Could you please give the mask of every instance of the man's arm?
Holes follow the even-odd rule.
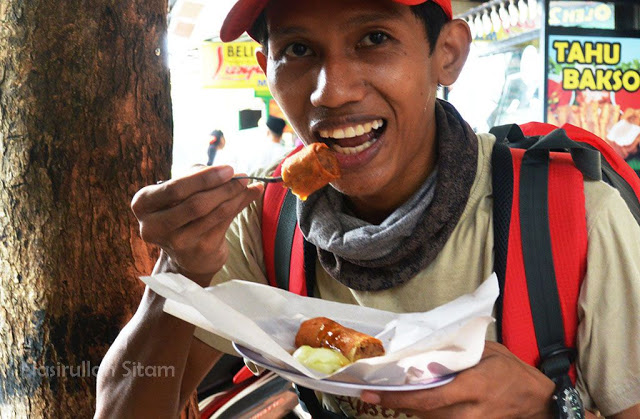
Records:
[[[611,419],[635,419],[640,418],[640,404],[636,404],[636,405],[629,408],[621,412],[614,415],[610,416]]]
[[[117,338],[102,361],[98,376],[96,417],[176,417],[192,392],[221,354],[193,338],[194,326],[163,312],[164,299],[147,288],[136,313]],[[143,239],[162,248],[163,252],[155,271],[168,271],[181,273],[202,286],[208,286],[215,273],[219,271],[226,262],[228,250],[225,234],[233,219],[242,209],[261,196],[263,189],[261,184],[248,186],[248,181],[232,179],[233,170],[230,166],[208,167],[186,176],[143,188],[137,193],[132,202],[132,209],[140,224],[140,232]]]
[[[163,312],[163,298],[147,289],[136,314],[119,335],[102,362],[98,376],[96,418],[113,417],[124,418],[135,417],[174,418],[178,416],[184,405],[197,386],[222,354],[193,337],[194,326]]]

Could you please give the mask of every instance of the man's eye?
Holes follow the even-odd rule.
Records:
[[[311,50],[306,45],[298,43],[294,43],[290,45],[284,51],[285,55],[295,57],[301,57],[306,56],[311,54]]]
[[[380,45],[388,39],[388,36],[382,32],[373,32],[368,34],[362,39],[361,44],[361,45],[366,46]]]

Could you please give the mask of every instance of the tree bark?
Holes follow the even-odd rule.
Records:
[[[77,2],[2,0],[0,7],[0,417],[92,417],[95,407],[95,381],[97,368],[108,347],[137,307],[143,287],[137,276],[150,273],[157,252],[138,237],[138,225],[129,208],[132,196],[142,186],[170,176],[172,133],[170,89],[165,42],[167,11],[167,0],[88,0]]]

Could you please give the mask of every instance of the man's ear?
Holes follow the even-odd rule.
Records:
[[[466,21],[458,18],[447,23],[443,28],[439,36],[434,53],[439,73],[438,81],[441,85],[448,86],[454,83],[460,74],[469,54],[471,41],[471,36],[470,29]]]
[[[264,53],[262,48],[257,48],[255,51],[256,60],[264,73],[266,76],[267,70],[267,58],[265,54]]]

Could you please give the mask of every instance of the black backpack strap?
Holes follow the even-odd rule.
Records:
[[[539,366],[542,372],[557,383],[561,380],[569,380],[568,374],[572,360],[572,352],[565,345],[563,320],[554,267],[548,209],[548,181],[550,160],[548,150],[530,150],[524,153],[520,175],[520,185],[519,190],[522,249],[532,316],[541,362]]]
[[[602,169],[603,181],[617,189],[631,211],[638,224],[640,224],[640,201],[629,183],[608,163],[606,159],[602,159]]]
[[[601,180],[602,176],[601,153],[586,145],[575,141],[569,138],[564,130],[560,129],[556,129],[547,135],[540,137],[536,143],[529,147],[527,153],[536,153],[540,152],[541,156],[553,150],[570,152],[574,163],[579,170],[587,177],[594,180]]]
[[[505,144],[512,148],[526,149],[527,150],[569,151],[576,166],[586,176],[594,180],[601,180],[602,176],[601,163],[601,155],[599,151],[589,146],[570,139],[564,130],[557,129],[546,135],[538,137],[536,136],[526,137],[518,124],[508,124],[507,125],[497,126],[490,129],[490,133],[496,137],[496,143]]]
[[[504,125],[492,127],[489,132],[495,136],[497,144],[503,144],[513,148],[529,149],[538,139],[538,137],[529,137],[525,136],[520,126],[516,124],[508,124]]]
[[[519,192],[522,248],[533,323],[541,359],[539,368],[556,383],[561,381],[571,384],[568,374],[572,360],[572,353],[564,344],[564,330],[562,314],[555,275],[548,214],[548,186],[549,150],[526,151],[521,166]],[[498,326],[498,340],[502,341],[502,304],[506,278],[506,269],[514,185],[513,161],[509,145],[516,147],[527,142],[517,135],[523,131],[510,127],[499,127],[503,134],[516,132],[519,142],[514,142],[505,137],[503,141],[497,141],[492,152],[492,179],[494,203],[493,209],[495,258],[494,267],[500,286],[500,295],[496,303],[496,314]]]
[[[288,190],[280,211],[276,232],[274,252],[275,271],[276,281],[279,288],[289,290],[289,281],[291,257],[292,246],[297,222],[296,213],[296,197],[292,194],[291,190]]]
[[[296,209],[296,198],[289,189],[286,195],[279,216],[276,231],[274,250],[274,263],[276,278],[276,282],[279,288],[289,290],[290,278],[291,252],[292,247],[297,224]],[[307,296],[313,297],[315,286],[316,247],[305,239],[303,241],[304,267],[305,277],[307,288]]]
[[[315,292],[316,276],[317,251],[316,246],[304,239],[303,242],[304,265],[304,269],[307,293],[307,296],[314,297]]]
[[[503,144],[507,145],[510,143],[518,142],[522,141],[526,138],[522,130],[519,125],[515,124],[507,124],[505,125],[495,126],[491,128],[489,132],[495,136],[497,144]]]
[[[495,252],[494,269],[498,278],[500,292],[496,304],[496,319],[498,327],[498,341],[502,343],[502,327],[503,298],[506,273],[507,255],[508,249],[510,224],[513,198],[513,169],[512,156],[508,147],[502,143],[496,142],[493,148],[492,155],[492,179],[494,203],[493,207],[494,235],[494,248]]]

